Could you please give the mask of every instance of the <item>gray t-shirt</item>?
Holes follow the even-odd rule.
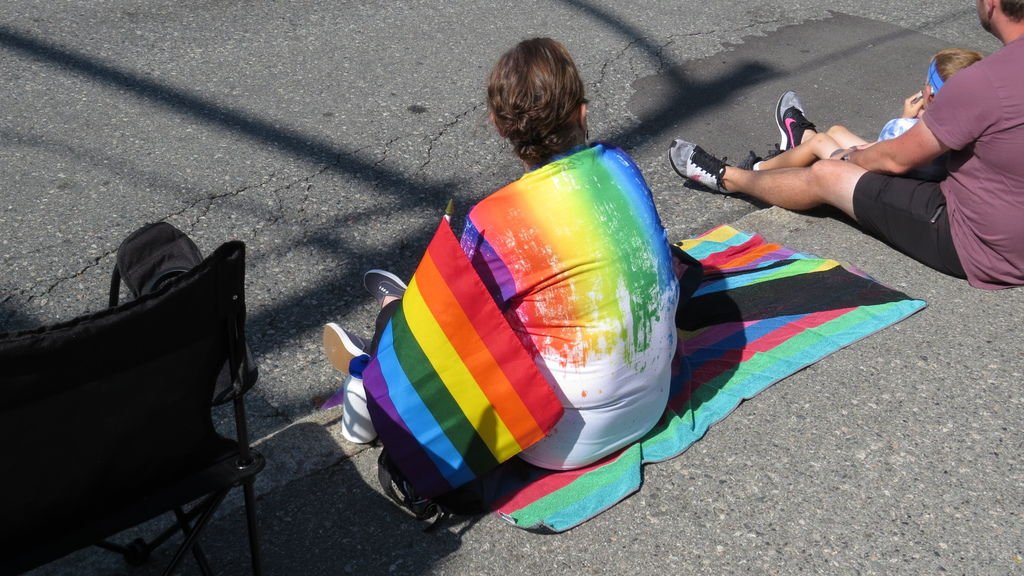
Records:
[[[1024,38],[1019,38],[991,55],[952,76],[926,110],[922,120],[940,142],[952,149],[948,164],[949,175],[940,185],[946,199],[953,241],[970,284],[980,288],[993,289],[1024,285],[1024,74],[1021,67],[1024,60]]]

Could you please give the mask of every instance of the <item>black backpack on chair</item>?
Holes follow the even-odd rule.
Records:
[[[197,245],[183,232],[167,222],[157,222],[146,225],[129,235],[118,247],[110,285],[109,307],[118,306],[122,280],[133,298],[159,291],[170,280],[192,269],[202,261],[203,257]],[[233,392],[229,365],[225,364],[218,376],[213,399],[213,404],[222,404]],[[247,343],[242,366],[242,374],[243,392],[252,386],[258,378],[258,368]]]
[[[132,233],[119,245],[116,255],[116,261],[111,280],[109,307],[115,307],[119,301],[120,285],[122,280],[133,298],[159,290],[168,280],[190,270],[202,261],[202,255],[196,244],[184,233],[169,223],[157,222],[146,225]]]

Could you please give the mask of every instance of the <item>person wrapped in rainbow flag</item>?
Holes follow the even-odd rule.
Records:
[[[541,468],[564,470],[587,466],[641,438],[660,420],[666,405],[677,342],[675,315],[680,296],[678,274],[683,264],[674,258],[648,186],[636,165],[625,152],[607,144],[587,142],[587,102],[579,72],[565,47],[550,38],[523,40],[500,58],[489,75],[487,97],[490,120],[523,162],[526,174],[483,199],[470,210],[460,242],[444,220],[408,286],[391,273],[372,269],[363,280],[382,306],[375,336],[369,343],[332,323],[325,326],[324,347],[335,368],[352,375],[349,386],[362,396],[357,377],[361,375],[370,419],[395,467],[422,497],[435,497],[480,477],[513,455]]]

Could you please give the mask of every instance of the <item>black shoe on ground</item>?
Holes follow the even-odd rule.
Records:
[[[754,170],[754,165],[759,162],[763,161],[763,157],[757,156],[753,150],[749,151],[747,156],[744,160],[737,164],[737,167],[744,170]]]
[[[389,296],[400,298],[405,294],[407,286],[402,280],[392,273],[378,269],[371,269],[364,274],[363,280],[364,286],[376,299],[379,305],[383,305],[383,300]]]

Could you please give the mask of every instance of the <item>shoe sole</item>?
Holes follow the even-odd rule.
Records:
[[[691,180],[688,176],[677,167],[675,163],[672,155],[672,151],[675,147],[675,141],[673,141],[673,146],[671,146],[668,152],[668,157],[670,165],[677,174],[685,180]]]
[[[357,346],[337,324],[329,323],[324,326],[322,339],[325,356],[333,367],[344,374],[348,374],[351,360],[364,352]]]

